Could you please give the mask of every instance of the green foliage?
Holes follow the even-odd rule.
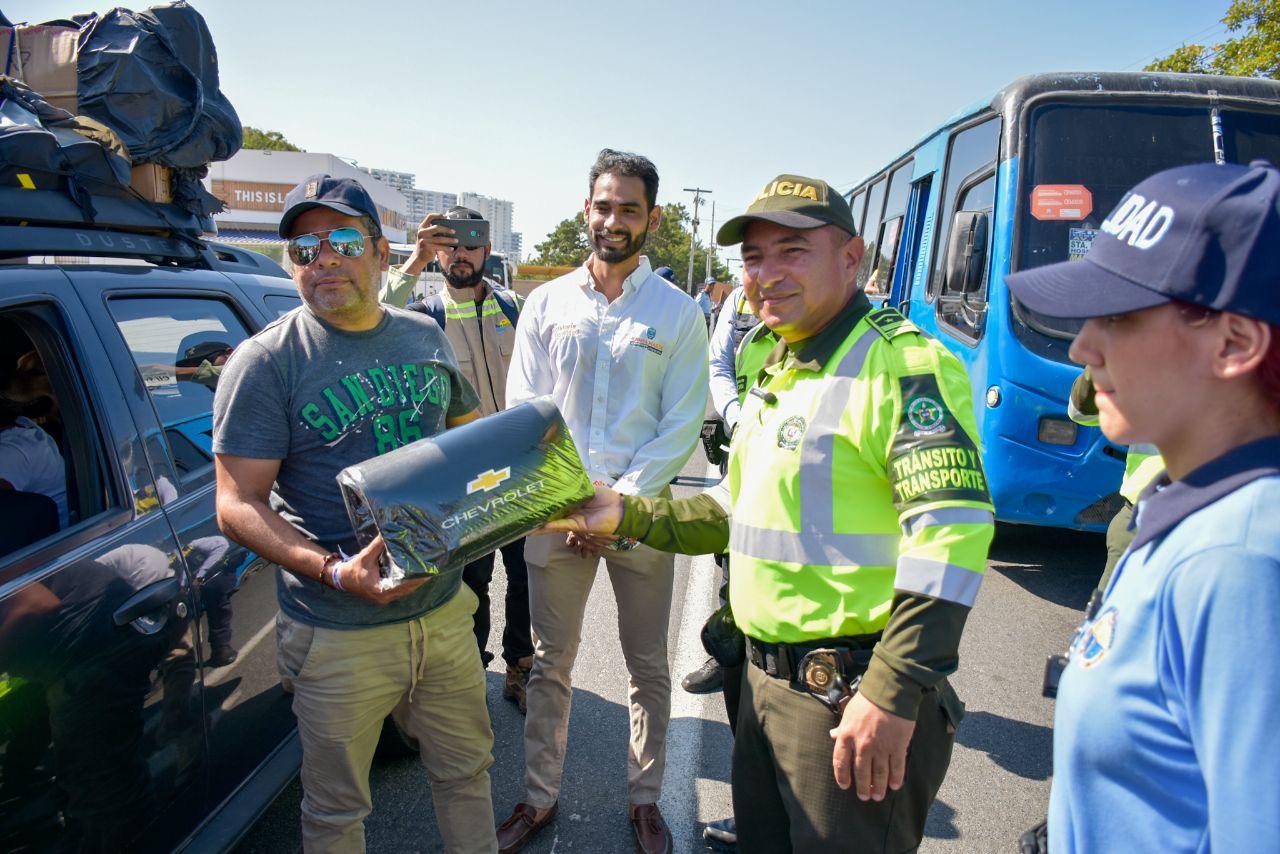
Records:
[[[690,243],[689,215],[683,204],[663,205],[663,213],[658,229],[649,235],[642,251],[648,257],[653,268],[669,266],[676,271],[678,280],[683,283],[687,275]],[[574,266],[582,264],[591,253],[583,215],[579,213],[560,222],[543,243],[535,245],[536,264]],[[694,282],[700,284],[705,277],[707,249],[699,242],[695,244]],[[717,257],[713,262],[712,275],[719,281],[730,281],[730,274],[726,266]]]
[[[1233,0],[1222,22],[1234,36],[1221,43],[1210,46],[1194,44],[1184,45],[1169,55],[1148,65],[1145,70],[1219,74],[1280,79],[1280,0]]]
[[[290,143],[279,131],[265,131],[249,126],[243,126],[243,149],[255,149],[299,152],[304,150]]]
[[[535,246],[536,258],[530,263],[549,266],[580,266],[591,252],[587,237],[585,222],[581,212],[571,217],[563,220],[554,228],[545,241]]]

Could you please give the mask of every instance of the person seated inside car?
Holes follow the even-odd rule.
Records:
[[[15,385],[16,363],[0,364],[0,489],[41,494],[53,500],[57,506],[59,526],[66,527],[68,518],[66,466],[55,440],[29,417],[34,411],[48,408],[42,398],[31,404],[15,400],[9,392],[19,392]]]

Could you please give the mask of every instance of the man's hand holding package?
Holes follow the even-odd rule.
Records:
[[[357,554],[339,565],[338,581],[345,593],[379,604],[385,605],[413,592],[430,579],[426,578],[407,581],[393,587],[385,588],[380,572],[379,560],[386,550],[383,538],[379,535]]]
[[[579,541],[595,544],[597,553],[616,539],[615,533],[621,522],[623,513],[622,495],[606,486],[596,485],[593,497],[584,505],[561,519],[551,521],[533,533],[536,535],[565,532]],[[569,542],[570,548],[576,548],[575,542]]]

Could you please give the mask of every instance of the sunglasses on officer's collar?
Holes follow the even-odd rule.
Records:
[[[292,238],[286,244],[289,257],[297,266],[308,266],[318,258],[323,242],[327,240],[331,248],[336,254],[349,258],[357,258],[364,254],[367,236],[354,227],[343,227],[324,232],[303,234]]]

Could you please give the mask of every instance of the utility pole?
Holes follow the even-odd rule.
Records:
[[[712,278],[713,257],[715,246],[715,202],[713,199],[711,211],[710,236],[706,254],[706,267],[705,278]]]
[[[691,240],[689,253],[688,276],[688,289],[691,296],[695,294],[693,275],[694,277],[694,268],[696,244],[696,237],[699,224],[698,209],[702,202],[701,198],[702,194],[710,195],[712,191],[700,188],[684,188],[684,191],[694,193],[693,214],[691,229]]]

